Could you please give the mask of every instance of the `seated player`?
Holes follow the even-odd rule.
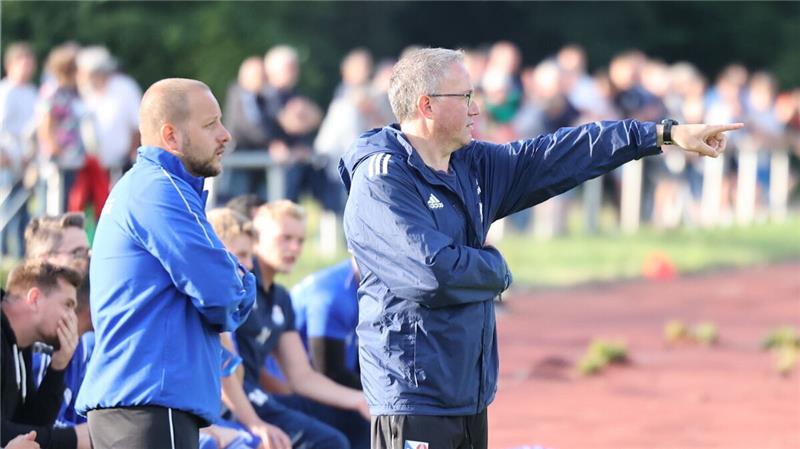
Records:
[[[361,389],[361,384],[358,366],[358,343],[356,333],[356,327],[358,320],[358,305],[357,292],[359,277],[353,261],[349,259],[308,276],[292,289],[291,296],[295,317],[295,326],[308,351],[315,369],[340,384],[357,389]]]

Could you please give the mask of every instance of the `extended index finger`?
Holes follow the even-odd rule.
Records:
[[[740,129],[744,127],[744,123],[733,123],[731,124],[711,125],[712,131],[714,133],[716,133],[736,130]]]

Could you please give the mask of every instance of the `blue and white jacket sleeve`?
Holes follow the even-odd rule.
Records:
[[[367,164],[361,164],[356,170],[350,193],[352,206],[345,215],[345,229],[350,249],[360,264],[376,275],[383,285],[391,286],[393,296],[417,302],[431,308],[444,307],[491,300],[511,284],[510,272],[501,254],[494,248],[475,248],[458,244],[449,236],[438,230],[425,201],[417,190],[406,163],[392,158],[385,175],[367,177]]]
[[[480,142],[474,150],[480,161],[479,167],[486,185],[484,205],[488,217],[493,221],[547,200],[576,186],[589,179],[602,175],[631,160],[660,153],[656,140],[655,124],[629,120],[619,121],[595,122],[576,127],[558,129],[555,133],[540,136],[534,139],[518,141],[502,145]]]
[[[226,250],[208,222],[199,195],[182,180],[172,176],[172,183],[167,177],[155,184],[153,195],[148,195],[138,201],[139,207],[131,212],[130,226],[142,245],[158,260],[169,275],[177,289],[189,297],[206,322],[218,332],[233,332],[244,322],[255,301],[256,284],[254,275],[250,273]]]

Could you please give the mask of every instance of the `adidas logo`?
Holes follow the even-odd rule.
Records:
[[[427,202],[428,207],[431,209],[440,209],[444,207],[444,204],[435,196],[431,193],[431,194]]]

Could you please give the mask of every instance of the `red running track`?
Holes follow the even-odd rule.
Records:
[[[504,311],[497,316],[500,348],[500,378],[497,398],[489,409],[490,445],[491,449],[506,449],[527,445],[558,449],[743,449],[800,448],[800,365],[789,378],[777,375],[772,354],[760,350],[760,341],[772,327],[789,324],[800,330],[800,262],[740,270],[722,271],[661,282],[644,280],[582,287],[569,290],[516,292],[506,296]],[[626,341],[631,362],[588,379],[576,374],[573,367],[592,339],[604,337]],[[667,345],[663,336],[664,323],[673,318],[691,325],[705,320],[715,323],[719,331],[720,343],[710,348],[692,344]]]

